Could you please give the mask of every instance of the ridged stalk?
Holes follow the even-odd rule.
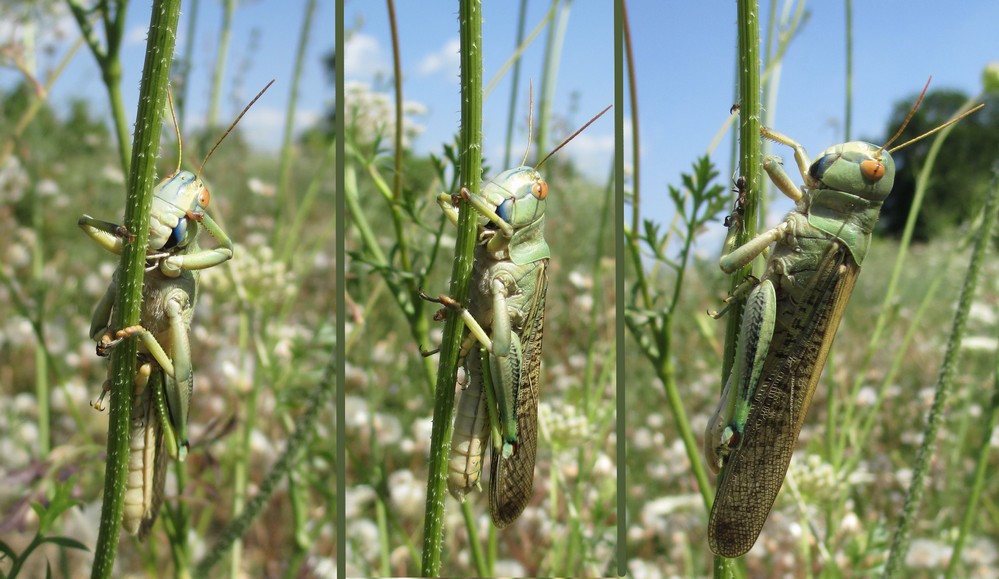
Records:
[[[139,324],[145,260],[156,166],[164,111],[167,101],[166,94],[175,45],[181,0],[155,0],[153,4],[135,126],[135,139],[128,177],[124,224],[135,237],[133,242],[124,244],[119,268],[120,272],[112,328],[121,328]],[[130,426],[137,347],[136,340],[126,340],[113,349],[111,356],[112,381],[105,488],[99,533],[92,572],[92,577],[110,577],[113,571],[123,514],[129,452]]]
[[[441,563],[447,466],[453,423],[454,389],[463,324],[457,312],[451,311],[448,315],[442,340],[436,386],[425,518],[422,576],[439,576]],[[479,191],[481,186],[482,98],[482,25],[481,0],[461,0],[459,12],[461,79],[460,175],[462,185],[472,191]],[[463,304],[467,300],[472,269],[477,220],[475,212],[465,201],[460,208],[454,263],[449,291],[451,297]]]

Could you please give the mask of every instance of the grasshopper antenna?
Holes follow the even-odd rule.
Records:
[[[273,78],[244,108],[219,139],[218,139],[204,159],[197,173],[197,177],[199,177],[205,165],[210,157],[221,143],[231,132],[245,114],[275,81]]]
[[[978,111],[985,106],[984,102],[960,115],[955,117],[943,124],[923,134],[889,150],[889,154],[918,141],[951,125]]]
[[[178,157],[176,169],[173,174],[175,175],[180,172],[183,155],[182,154],[182,141],[181,132],[179,128],[179,123],[176,114],[174,104],[172,97],[172,92],[168,85],[167,91],[169,106],[172,119],[178,143]]]
[[[983,103],[955,117],[941,125],[925,133],[888,150],[889,154],[916,142],[945,128],[959,121],[984,107]],[[928,89],[932,76],[930,76],[923,90],[902,124],[890,140],[883,145],[880,150],[884,150],[901,135],[903,131],[911,120],[922,101]]]
[[[529,82],[529,108],[528,131],[528,135],[527,146],[524,157],[520,166],[525,166],[529,152],[533,130],[533,82],[532,78]]]
[[[566,139],[546,156],[535,166],[535,170],[539,169],[550,157],[572,140],[579,134],[609,110],[614,105],[609,105],[605,109],[592,118],[573,134]]]
[[[911,120],[922,101],[932,80],[932,76],[930,76],[922,91],[900,127],[892,137],[881,147],[879,152],[882,151],[899,137]]]

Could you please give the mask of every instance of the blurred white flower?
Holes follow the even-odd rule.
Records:
[[[345,518],[348,520],[361,516],[363,510],[367,508],[368,504],[372,502],[376,499],[376,494],[373,488],[367,485],[356,485],[358,486],[348,487],[344,498],[345,502]]]
[[[345,416],[345,427],[349,429],[354,429],[367,428],[370,421],[370,415],[367,402],[365,399],[355,396],[346,396],[344,400]]]
[[[275,196],[276,192],[276,186],[270,183],[265,182],[257,177],[251,177],[247,182],[247,186],[251,193],[263,197],[271,198]]]
[[[392,502],[402,516],[415,519],[421,516],[425,507],[426,495],[426,488],[423,480],[418,480],[409,469],[401,469],[391,473],[388,478],[388,484]]]
[[[43,179],[36,184],[36,191],[39,196],[44,197],[49,197],[57,195],[60,192],[58,184],[54,181],[50,179]]]
[[[928,569],[941,569],[946,566],[949,561],[952,551],[951,547],[941,542],[929,539],[918,538],[912,540],[910,548],[906,558],[905,564],[909,567]]]
[[[345,114],[348,134],[361,145],[369,145],[380,139],[384,141],[392,139],[396,133],[394,103],[387,93],[373,92],[369,84],[355,81],[345,83],[344,89],[346,106]],[[412,121],[411,117],[419,116],[425,114],[427,108],[418,103],[407,102],[403,104],[403,145],[408,146],[413,139],[424,131],[424,127]]]

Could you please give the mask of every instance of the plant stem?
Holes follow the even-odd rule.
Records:
[[[517,106],[517,95],[519,86],[520,76],[521,59],[518,53],[513,66],[510,98],[508,106],[508,114],[506,132],[506,141],[504,149],[504,160],[503,167],[511,167],[510,160],[511,151]],[[519,47],[522,44],[526,25],[526,14],[527,0],[521,0],[518,15],[517,35],[515,47]]]
[[[206,128],[210,131],[216,126],[218,117],[219,103],[221,98],[222,84],[225,74],[225,68],[230,41],[233,15],[235,8],[235,0],[224,0],[223,9],[223,16],[219,38],[219,42],[212,82],[212,89],[206,123]]]
[[[845,26],[846,30],[846,57],[845,100],[844,142],[849,142],[851,138],[852,112],[853,78],[853,64],[852,5],[852,0],[845,0],[846,18]]]
[[[257,493],[246,504],[239,516],[231,522],[222,532],[217,534],[220,538],[197,565],[193,573],[193,577],[207,577],[212,568],[225,554],[237,539],[242,536],[267,503],[280,483],[295,465],[300,456],[300,452],[310,441],[315,429],[315,424],[320,411],[324,410],[334,394],[335,373],[341,365],[337,363],[337,357],[331,353],[329,361],[319,382],[310,394],[310,398],[306,403],[306,411],[296,422],[297,427],[288,440],[284,451],[265,478],[260,482]]]
[[[134,243],[124,243],[119,270],[119,278],[112,327],[121,328],[139,324],[146,249],[148,241],[153,184],[171,63],[173,57],[181,0],[154,0],[152,10],[135,127],[135,139],[128,181],[124,226],[136,237]],[[112,391],[109,418],[108,449],[104,496],[99,533],[92,572],[92,577],[110,577],[113,570],[124,507],[124,495],[128,468],[130,427],[137,348],[136,340],[126,340],[113,350],[111,355]]]
[[[927,153],[926,159],[917,176],[915,192],[907,220],[899,245],[894,266],[885,291],[885,295],[863,359],[859,367],[855,372],[857,377],[847,398],[850,402],[844,405],[844,424],[852,424],[859,392],[865,382],[867,371],[875,353],[882,350],[882,342],[880,338],[887,325],[893,309],[891,305],[895,300],[899,283],[915,228],[915,224],[924,199],[938,154],[954,126],[950,125],[937,133]],[[834,455],[831,460],[834,465],[838,465],[848,443],[849,429],[843,429]],[[972,97],[954,114],[956,116],[968,110],[979,97]],[[858,444],[863,444],[865,440],[860,440]]]
[[[933,454],[939,424],[943,419],[954,373],[960,358],[960,347],[981,268],[991,239],[996,217],[997,198],[999,194],[999,165],[994,168],[996,176],[983,213],[983,218],[962,289],[936,386],[936,391],[913,472],[913,477],[906,499],[902,515],[891,548],[885,570],[886,578],[900,575],[908,549],[912,523],[915,519],[921,501],[930,460]]]
[[[979,514],[979,502],[985,483],[991,451],[990,439],[992,434],[999,425],[999,353],[997,351],[993,381],[993,392],[991,398],[990,409],[987,414],[989,418],[982,431],[982,440],[979,445],[979,454],[971,492],[967,500],[967,505],[958,536],[955,542],[946,574],[948,578],[955,576],[960,562],[964,544],[975,519]],[[999,179],[995,179],[990,195],[995,196],[999,190]]]
[[[446,494],[445,485],[451,434],[453,429],[452,416],[458,356],[464,326],[458,312],[451,311],[448,315],[442,340],[436,386],[426,506],[422,571],[424,576],[439,576],[442,550],[444,502]],[[462,184],[470,190],[478,191],[481,185],[482,99],[482,25],[481,0],[461,0],[459,12],[461,57],[461,122],[460,145],[461,157],[460,172]],[[462,304],[467,298],[472,270],[477,224],[476,213],[465,200],[459,211],[458,229],[449,295]]]
[[[763,203],[762,188],[762,149],[760,133],[761,97],[759,19],[759,8],[757,0],[737,0],[738,24],[740,118],[740,175],[746,179],[746,201],[743,208],[742,224],[735,235],[735,247],[739,247],[754,237],[756,233],[759,206]],[[729,311],[720,385],[723,390],[734,363],[744,307],[744,303],[738,300]],[[714,556],[714,577],[729,576],[733,571],[733,563],[720,556]],[[734,291],[752,272],[751,262],[731,277],[730,292]],[[723,470],[718,479],[719,485],[726,474]]]
[[[316,0],[307,0],[296,53],[290,87],[289,100],[287,105],[279,165],[277,191],[276,197],[279,214],[275,223],[282,223],[290,215],[294,216],[296,208],[295,188],[290,187],[290,181],[293,158],[293,148],[292,139],[294,131],[294,119],[297,106],[297,100],[309,37],[310,27],[316,5]],[[287,236],[293,236],[294,229],[289,228],[277,227],[275,232],[279,239],[284,231]],[[281,246],[280,241],[276,240],[275,246]]]
[[[175,96],[176,112],[179,124],[183,124],[186,119],[187,96],[189,91],[191,66],[191,56],[195,50],[194,43],[196,36],[197,12],[201,0],[188,0],[186,5],[187,9],[186,39],[183,60],[177,62],[180,68],[178,82],[180,89]]]
[[[565,0],[559,11],[558,17],[549,22],[549,33],[546,42],[544,66],[539,101],[539,111],[537,125],[537,148],[539,152],[547,150],[547,138],[551,114],[551,106],[553,101],[565,32],[569,15],[571,0]],[[553,7],[558,4],[560,0],[553,0]]]
[[[127,1],[123,0],[113,0],[99,3],[95,10],[85,7],[77,0],[67,0],[68,5],[101,71],[102,78],[108,94],[118,142],[120,160],[124,175],[130,174],[130,144],[128,126],[125,118],[124,107],[120,84],[122,74],[119,53],[124,31]],[[90,14],[95,11],[101,14],[107,46],[102,48],[100,39],[89,20]]]

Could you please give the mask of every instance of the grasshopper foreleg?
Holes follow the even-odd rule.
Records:
[[[233,257],[234,244],[230,238],[212,218],[205,212],[195,212],[187,211],[187,218],[203,226],[214,239],[218,242],[220,246],[210,249],[202,249],[196,248],[194,251],[170,256],[160,262],[160,270],[169,277],[177,277],[182,270],[200,270],[219,265],[229,260]]]

